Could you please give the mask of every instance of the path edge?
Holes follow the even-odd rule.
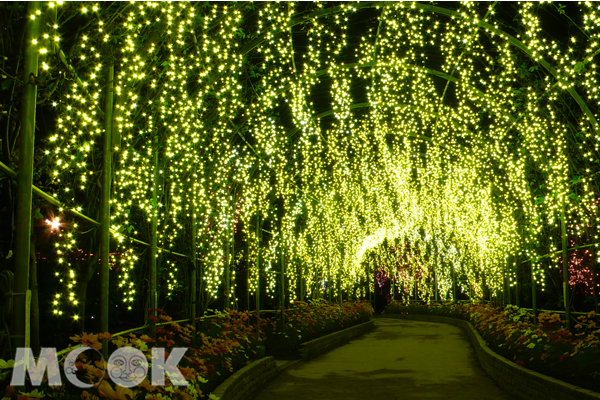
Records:
[[[211,394],[221,400],[244,400],[252,397],[257,392],[278,373],[278,371],[275,360],[271,355],[252,362],[234,373],[216,388]]]
[[[312,340],[299,345],[299,353],[303,360],[307,360],[325,353],[341,345],[354,338],[362,335],[374,329],[375,325],[374,319],[371,320]]]
[[[252,398],[257,393],[280,372],[284,369],[294,364],[300,360],[295,360],[285,363],[278,369],[276,361],[271,355],[252,362],[234,373],[216,388],[211,394],[221,400],[244,400]],[[354,338],[374,329],[376,324],[372,318],[370,321],[353,326],[304,343],[299,346],[302,359],[306,360],[315,357],[341,345]]]
[[[541,398],[555,400],[600,400],[600,394],[593,391],[576,386],[525,368],[497,354],[488,347],[480,335],[474,328],[470,322],[464,320],[442,316],[405,314],[384,314],[378,317],[450,324],[463,328],[475,352],[480,365],[487,374],[508,393],[520,399],[527,400]]]

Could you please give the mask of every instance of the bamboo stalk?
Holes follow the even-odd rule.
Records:
[[[230,241],[229,243],[230,237],[230,224],[229,217],[227,217],[226,226],[225,254],[224,277],[224,309],[229,307],[230,295]]]
[[[436,269],[436,265],[434,262],[433,269],[434,287],[434,301],[437,302],[439,301],[438,291],[437,276]]]
[[[159,138],[155,138],[154,159],[153,186],[152,192],[153,208],[153,213],[151,217],[151,236],[150,243],[149,280],[148,301],[149,307],[153,310],[148,314],[156,318],[156,311],[158,302],[157,293],[157,250],[158,236],[157,232],[158,218],[158,181],[159,177],[158,154],[159,151],[157,143]],[[156,326],[153,320],[150,326],[150,333],[152,338],[155,338],[156,334]]]
[[[598,275],[597,277],[598,270],[597,266],[598,266],[597,260],[594,256],[594,254],[592,251],[592,266],[591,270],[592,274],[592,295],[593,293],[595,311],[598,316],[599,312],[599,306],[598,279]],[[597,256],[597,251],[596,254]]]
[[[22,94],[21,131],[20,139],[19,169],[17,180],[16,232],[14,267],[14,326],[12,335],[14,347],[30,347],[30,334],[29,319],[30,313],[29,288],[30,244],[32,217],[32,197],[33,175],[34,147],[37,91],[36,80],[38,72],[38,49],[34,42],[39,36],[39,30],[40,19],[36,13],[40,7],[40,2],[29,2],[26,8],[24,63],[22,79],[25,83]]]
[[[284,247],[282,241],[281,250],[281,256],[280,279],[280,310],[281,314],[280,318],[281,324],[281,331],[285,333],[285,314],[284,310],[285,302],[285,275],[284,252]]]
[[[532,260],[531,265],[531,279],[532,301],[532,307],[534,318],[534,323],[538,324],[537,323],[537,316],[538,312],[537,307],[537,295],[536,284],[535,273],[534,264]]]
[[[257,248],[256,250],[257,254],[256,255],[257,277],[256,298],[256,309],[260,317],[260,280],[261,276],[260,259],[260,238],[259,240],[260,230],[259,226],[260,224],[260,214],[259,207],[257,203],[257,212],[256,233]],[[257,202],[258,204],[258,196],[257,198]]]
[[[35,234],[31,234],[30,255],[30,272],[29,277],[31,296],[31,308],[30,325],[31,329],[30,333],[31,337],[30,341],[30,345],[34,354],[39,354],[40,350],[40,339],[39,308],[39,297],[37,273],[36,250],[35,244],[36,240]],[[32,218],[32,223],[34,222]],[[33,233],[33,226],[32,231]]]
[[[562,256],[563,278],[563,295],[565,314],[566,323],[566,327],[570,330],[571,323],[570,318],[570,311],[569,288],[569,275],[567,253],[567,242],[566,219],[566,214],[565,210],[567,204],[563,203],[562,215],[561,219],[562,247]]]
[[[516,279],[515,292],[516,306],[521,307],[520,287],[519,286],[520,280],[519,269],[520,265],[518,262],[514,264],[516,268],[515,275]]]
[[[454,265],[455,264],[451,263],[451,267],[452,285],[453,301],[456,302],[457,300],[457,291],[456,274],[454,269]]]
[[[100,328],[101,332],[109,332],[109,264],[110,242],[110,202],[112,167],[112,122],[114,87],[114,62],[108,68],[106,76],[107,82],[105,93],[105,119],[104,124],[105,130],[102,145],[102,172],[101,183],[102,187],[100,208],[101,212],[100,217]],[[103,353],[104,357],[108,357],[107,348],[107,341],[103,340]]]
[[[194,327],[196,327],[197,305],[198,296],[197,289],[197,266],[196,251],[197,247],[196,204],[196,181],[197,167],[194,163],[192,179],[192,200],[191,204],[192,222],[191,226],[192,246],[191,257],[192,269],[191,274],[190,297],[191,306],[190,309],[190,318]]]
[[[285,304],[285,274],[284,253],[284,247],[282,243],[281,255],[280,280],[280,307],[284,308]]]
[[[509,257],[506,265],[505,266],[509,274],[507,277],[507,295],[506,299],[508,300],[508,304],[512,304],[512,293],[510,283],[510,272],[512,269],[511,267],[509,270],[510,264],[510,257]]]

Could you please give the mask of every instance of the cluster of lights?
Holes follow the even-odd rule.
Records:
[[[111,227],[120,257],[119,280],[126,304],[135,299],[134,270],[147,261],[131,237],[150,242],[151,224],[157,219],[158,247],[197,255],[206,305],[223,291],[225,281],[235,282],[235,235],[239,230],[245,239],[251,292],[266,282],[268,296],[276,296],[282,261],[286,266],[287,290],[295,295],[321,296],[323,282],[340,282],[342,291],[352,292],[364,276],[365,261],[406,288],[417,286],[424,297],[432,297],[431,283],[435,273],[439,293],[450,293],[454,275],[467,276],[462,290],[481,296],[483,278],[490,289],[501,291],[505,274],[514,286],[516,265],[531,258],[535,278],[543,289],[546,269],[556,259],[544,256],[560,249],[560,243],[551,238],[566,216],[569,235],[580,235],[584,225],[598,231],[597,214],[588,210],[598,196],[593,182],[600,142],[596,116],[600,83],[595,69],[600,47],[599,9],[592,3],[582,3],[584,44],[574,36],[566,49],[541,31],[539,8],[553,10],[554,5],[533,3],[519,4],[519,34],[515,39],[500,31],[494,6],[462,2],[457,12],[434,14],[425,4],[400,2],[380,5],[379,21],[358,41],[352,65],[345,65],[353,18],[365,4],[341,4],[327,10],[323,3],[312,3],[301,28],[307,39],[302,58],[296,56],[296,3],[212,4],[138,2],[119,5],[118,11],[87,2],[78,9],[90,22],[70,54],[72,85],[54,100],[58,114],[57,127],[45,152],[53,167],[52,174],[61,202],[91,215],[98,205],[93,201],[105,115],[102,111],[107,68],[115,67],[114,163]],[[64,68],[60,62],[60,21],[53,20],[38,42],[43,69]],[[168,295],[181,287],[182,267],[163,251]],[[318,115],[310,95],[327,74],[331,111]],[[60,314],[60,299],[76,304],[69,265],[57,272],[66,292],[55,299],[55,313]],[[56,256],[66,264],[65,253],[76,247],[78,234],[74,228],[62,228]],[[250,47],[243,19],[247,8],[258,8],[255,29],[262,40]],[[564,114],[579,91],[586,105],[572,117]],[[352,90],[356,82],[365,82],[365,99],[358,102]],[[60,2],[46,5],[50,18]],[[248,53],[256,62],[249,78]],[[295,128],[279,116],[282,108]]]

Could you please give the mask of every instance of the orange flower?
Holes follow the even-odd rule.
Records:
[[[87,391],[83,391],[80,397],[81,400],[99,400],[98,396],[92,394],[91,396]]]
[[[106,361],[102,359],[103,360],[98,360],[94,362],[97,368],[105,370],[107,369],[107,365]]]
[[[114,400],[131,400],[135,399],[137,394],[131,390],[122,386],[117,385],[115,391],[107,381],[103,380],[98,387],[98,391],[100,395],[109,399]]]
[[[98,335],[89,334],[89,335],[85,332],[83,332],[83,336],[81,338],[81,344],[84,346],[89,346],[97,350],[99,350],[102,348],[102,344],[97,340],[98,336]]]
[[[107,376],[105,370],[98,368],[95,367],[91,365],[87,365],[86,370],[88,374],[88,376],[92,381],[94,378],[98,379],[102,379]]]
[[[181,373],[186,380],[192,380],[197,374],[196,370],[192,368],[188,367],[181,367],[179,368]]]
[[[68,338],[70,339],[74,342],[79,343],[81,340],[81,336],[79,335],[75,335]]]
[[[167,346],[172,346],[176,343],[174,341],[165,337],[159,337],[158,340],[166,343]]]
[[[153,343],[157,341],[153,339],[146,335],[143,335],[139,338],[145,343]]]
[[[159,319],[160,319],[165,322],[168,322],[172,320],[172,317],[165,315],[159,315]]]
[[[151,384],[146,377],[138,386],[139,387],[140,387],[146,390],[146,391],[150,391],[150,392],[158,390],[157,389],[157,387],[152,385]],[[148,397],[145,398],[148,399]]]
[[[120,348],[127,344],[127,339],[124,338],[120,336],[116,337],[118,338],[112,340],[112,343],[118,347],[116,348]]]
[[[191,398],[187,393],[176,387],[175,386],[174,390],[176,394],[180,395],[180,398],[183,400],[191,400]]]
[[[102,339],[106,339],[108,340],[112,339],[113,335],[108,332],[104,332],[106,333],[102,333],[98,334],[98,338],[102,340]]]

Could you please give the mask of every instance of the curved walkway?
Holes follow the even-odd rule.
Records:
[[[255,400],[334,400],[358,399],[362,400],[377,399],[393,400],[424,399],[453,399],[502,400],[513,399],[491,381],[479,367],[471,346],[461,328],[445,324],[394,319],[376,319],[376,329],[367,334],[312,360],[298,362],[283,371],[256,396]]]

